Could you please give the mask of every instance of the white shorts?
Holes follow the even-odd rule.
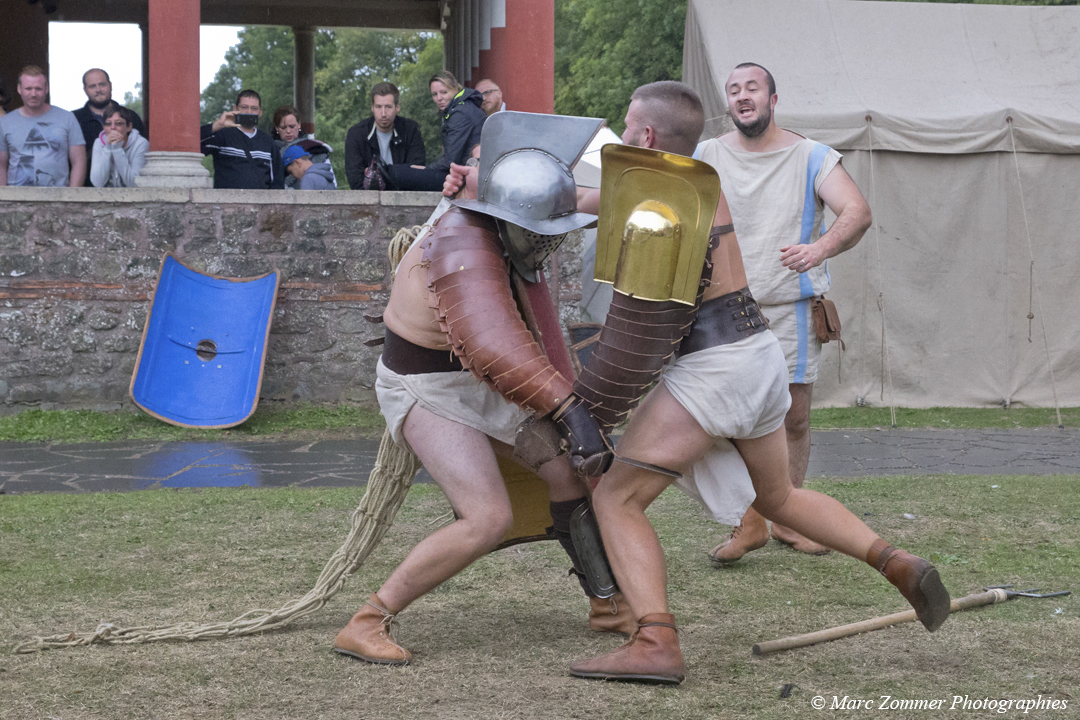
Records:
[[[768,435],[782,426],[791,402],[784,356],[773,334],[766,330],[741,341],[699,351],[678,358],[665,372],[662,381],[672,395],[716,441],[712,449],[691,468],[676,485],[703,505],[717,521],[736,526],[756,497],[744,460],[729,439],[751,439]]]
[[[400,375],[387,368],[380,357],[376,367],[377,375],[375,386],[380,409],[395,442],[403,447],[409,447],[402,433],[403,424],[410,410],[417,404],[436,415],[475,429],[490,437],[510,445],[514,444],[518,427],[528,416],[527,412],[507,401],[498,393],[476,378],[468,371]]]
[[[776,336],[784,353],[787,366],[789,383],[802,384],[810,384],[815,382],[818,376],[818,367],[822,344],[816,337],[810,306],[812,299],[808,299],[785,304],[760,306],[761,313],[768,319],[770,329]]]

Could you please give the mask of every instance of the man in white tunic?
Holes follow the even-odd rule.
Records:
[[[772,113],[778,100],[774,78],[764,67],[746,62],[736,67],[726,82],[727,103],[737,131],[701,143],[695,156],[717,169],[738,236],[749,287],[784,351],[788,366],[791,406],[785,418],[790,480],[795,488],[802,487],[808,466],[810,449],[809,417],[813,385],[817,377],[821,344],[816,335],[811,314],[811,303],[831,287],[826,260],[855,246],[872,223],[869,206],[841,163],[841,156],[834,149],[777,126]],[[765,545],[771,534],[764,518],[750,508],[725,542],[710,552],[716,565],[728,564]],[[774,521],[771,536],[801,552],[825,554],[829,549]],[[827,232],[822,233],[825,206],[837,216]]]

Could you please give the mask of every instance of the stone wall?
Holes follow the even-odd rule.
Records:
[[[164,252],[199,271],[229,277],[250,277],[278,269],[281,277],[261,393],[262,400],[372,403],[375,364],[381,348],[363,344],[382,335],[382,326],[367,322],[363,315],[381,315],[387,301],[391,269],[387,257],[387,245],[400,227],[423,224],[439,200],[439,194],[365,191],[304,192],[149,189],[45,189],[0,187],[0,413],[16,412],[25,407],[114,409],[132,405],[128,391],[146,317]],[[560,314],[565,323],[579,319],[581,233],[573,233],[556,255],[560,270],[550,283],[559,287]]]
[[[261,397],[271,400],[329,402],[369,402],[379,348],[366,346],[363,341],[382,336],[382,326],[369,324],[362,316],[381,314],[387,299],[390,268],[386,253],[389,241],[400,227],[423,224],[440,198],[437,194],[362,191],[312,192],[135,189],[131,190],[0,188],[0,412],[13,412],[23,407],[112,409],[130,404],[128,389],[151,296],[164,253],[169,252],[197,271],[231,277],[250,277],[278,268],[282,277],[266,361]]]

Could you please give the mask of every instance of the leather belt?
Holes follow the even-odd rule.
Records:
[[[410,375],[443,372],[459,372],[464,370],[461,363],[451,349],[440,350],[422,347],[399,336],[386,327],[382,359],[383,363],[387,368],[400,375]]]
[[[766,321],[761,315],[757,304],[747,288],[739,290],[705,301],[700,307],[689,333],[682,342],[679,348],[679,355],[685,355],[698,351],[735,342],[763,331],[767,328]]]

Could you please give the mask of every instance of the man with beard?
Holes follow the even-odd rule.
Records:
[[[112,102],[112,86],[108,73],[97,67],[85,72],[83,76],[83,89],[88,99],[86,104],[73,113],[80,126],[84,138],[87,157],[87,179],[92,163],[92,151],[94,142],[104,130],[103,112]],[[148,137],[142,120],[137,114],[133,114],[132,126],[143,138]]]
[[[810,444],[809,421],[812,387],[817,377],[821,347],[812,322],[811,303],[831,287],[825,260],[853,247],[872,223],[870,209],[856,185],[840,164],[841,156],[833,149],[778,126],[772,114],[778,99],[774,78],[762,65],[744,63],[736,67],[726,82],[727,104],[737,130],[701,144],[695,156],[716,168],[736,227],[750,289],[783,349],[788,367],[791,407],[785,417],[791,485],[801,488],[809,463]],[[726,541],[711,551],[712,560],[719,566],[730,564],[766,544],[771,534],[764,518],[751,507]],[[829,549],[774,521],[771,536],[801,552],[820,555]],[[821,233],[825,205],[837,216],[827,232]]]

